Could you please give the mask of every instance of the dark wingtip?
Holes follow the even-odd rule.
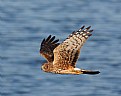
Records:
[[[55,38],[55,36],[53,36],[50,40],[49,42],[52,42]]]
[[[50,34],[46,40],[47,42],[51,37],[51,36]]]
[[[45,42],[45,38],[44,38],[41,43],[41,45]]]
[[[92,36],[92,34],[87,35],[90,36]]]
[[[84,25],[79,29],[84,29],[85,25]]]
[[[84,24],[77,32],[79,32],[83,30],[85,26]]]
[[[89,30],[89,32],[93,32],[93,30]]]
[[[91,27],[92,26],[89,26],[85,29],[89,30]]]
[[[58,39],[54,41],[51,43],[56,43],[60,40]]]

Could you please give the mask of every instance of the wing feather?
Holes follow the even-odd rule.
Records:
[[[43,40],[40,47],[40,54],[44,57],[45,57],[48,62],[53,62],[54,58],[53,50],[60,44],[58,43],[59,39],[55,40],[54,41],[55,37],[54,35],[53,38],[50,34],[47,38],[48,39],[43,39]]]
[[[74,67],[75,67],[75,65],[80,53],[80,50],[81,48],[88,38],[88,37],[92,35],[91,32],[94,30],[90,30],[91,26],[88,27],[84,29],[85,26],[82,26],[79,30],[75,31],[71,34],[70,33],[69,37],[65,40],[58,46],[54,49],[54,59],[53,63],[54,65],[58,65],[60,66],[64,64],[69,64]]]

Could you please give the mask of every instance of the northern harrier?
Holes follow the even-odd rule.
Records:
[[[55,36],[52,37],[50,34],[47,39],[43,39],[42,44],[41,42],[40,54],[44,57],[46,58],[47,62],[48,63],[44,63],[41,68],[42,68],[43,71],[48,72],[59,74],[78,74],[76,75],[81,74],[96,74],[100,73],[99,71],[95,71],[87,70],[80,69],[75,67],[76,66],[76,62],[79,56],[80,50],[81,48],[88,38],[88,37],[92,35],[91,32],[94,30],[90,30],[90,26],[86,28],[83,28],[86,26],[82,26],[79,30],[75,31],[66,38],[62,43],[58,43],[59,39],[55,40]]]

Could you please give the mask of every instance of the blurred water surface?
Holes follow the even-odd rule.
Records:
[[[121,96],[121,35],[121,0],[59,0],[0,0],[0,96]],[[66,38],[72,31],[76,30],[83,25],[87,26],[91,25],[94,30],[93,35],[89,39],[84,46],[81,51],[81,59],[80,57],[77,63],[77,66],[86,69],[96,70],[100,70],[102,72],[98,75],[91,76],[89,75],[62,75],[50,74],[42,72],[40,68],[43,62],[45,62],[44,58],[39,55],[40,42],[49,35],[54,35],[61,40],[60,42]]]

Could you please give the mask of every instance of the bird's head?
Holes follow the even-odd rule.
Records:
[[[41,68],[43,71],[48,72],[49,72],[51,68],[50,64],[46,63],[44,63]]]

